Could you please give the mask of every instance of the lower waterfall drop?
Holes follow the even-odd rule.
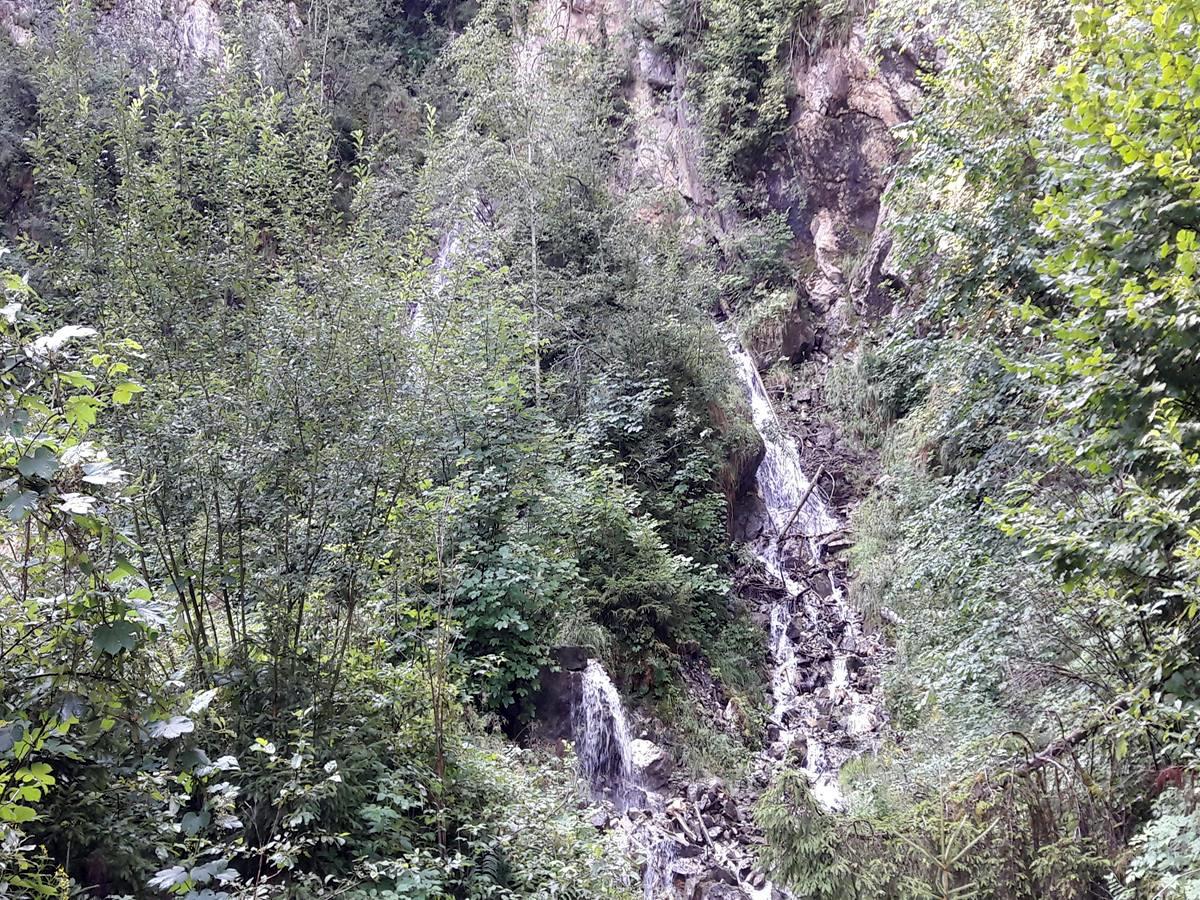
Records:
[[[579,691],[571,714],[576,750],[581,772],[595,796],[607,798],[620,810],[626,809],[635,798],[629,728],[621,698],[615,686],[601,664],[593,659],[588,661],[581,675]]]

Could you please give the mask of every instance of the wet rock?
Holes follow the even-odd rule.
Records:
[[[676,80],[675,67],[669,56],[654,44],[643,43],[638,51],[638,68],[644,81],[653,88],[664,89],[672,87]]]
[[[610,823],[610,819],[608,813],[603,810],[596,810],[589,818],[590,823],[599,830],[604,830],[608,828]]]
[[[651,790],[659,790],[666,785],[673,770],[673,763],[668,753],[651,741],[639,738],[630,742],[630,753],[632,766],[642,785]]]
[[[823,599],[827,599],[831,597],[833,593],[833,587],[829,575],[824,572],[818,572],[809,579],[809,583],[813,590]],[[837,623],[833,623],[835,628]]]
[[[589,649],[578,646],[563,646],[554,649],[553,653],[556,661],[561,668],[567,671],[583,671],[591,654]]]
[[[693,857],[677,857],[671,861],[670,868],[674,874],[687,877],[699,875],[704,869],[704,865],[701,859]]]
[[[676,858],[685,858],[690,859],[702,856],[705,852],[705,848],[699,845],[690,843],[676,844],[674,851]]]
[[[866,667],[866,663],[862,658],[855,655],[851,655],[846,658],[846,670],[849,676],[853,676],[859,673]]]
[[[787,636],[788,640],[794,643],[800,642],[809,636],[811,624],[808,618],[805,614],[801,613],[792,617],[787,626]]]
[[[846,736],[853,738],[860,737],[869,733],[876,727],[875,717],[869,709],[859,707],[846,718]]]
[[[848,550],[854,546],[854,542],[843,535],[839,535],[831,540],[827,540],[823,547],[831,553],[840,553],[841,551]]]
[[[790,748],[792,765],[802,769],[808,765],[808,743],[806,738],[800,737],[793,741]]]
[[[695,900],[749,900],[748,895],[738,887],[719,882],[711,884],[703,883],[698,885],[692,896]]]
[[[725,867],[719,864],[710,866],[705,873],[704,879],[709,882],[720,883],[736,887],[738,883],[736,876]]]

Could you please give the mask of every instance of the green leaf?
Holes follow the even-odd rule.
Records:
[[[126,620],[121,620],[116,622],[99,626],[93,631],[93,644],[99,652],[115,656],[123,651],[132,651],[136,644],[140,629],[133,623]]]
[[[31,455],[24,456],[18,463],[18,471],[27,478],[37,478],[48,481],[59,467],[58,455],[48,447],[43,445],[36,448]]]
[[[35,810],[29,807],[12,803],[0,804],[0,819],[14,823],[23,823],[32,821],[37,818],[37,814]]]
[[[86,430],[96,423],[98,411],[103,404],[97,397],[85,396],[69,397],[64,405],[64,415],[68,422],[82,431]]]
[[[31,490],[20,491],[11,491],[0,500],[0,511],[5,511],[11,521],[18,522],[34,507],[38,499],[38,494]]]
[[[129,403],[135,394],[144,392],[144,387],[135,383],[126,381],[118,384],[114,389],[112,397],[114,403],[121,405]]]
[[[193,836],[209,824],[210,818],[210,813],[206,809],[199,812],[190,812],[184,815],[181,821],[181,827],[185,834]]]
[[[71,371],[69,372],[60,372],[57,377],[62,381],[74,387],[90,391],[94,390],[95,386],[95,382],[89,377],[78,371]]]

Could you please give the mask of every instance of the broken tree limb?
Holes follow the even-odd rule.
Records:
[[[823,472],[823,464],[818,467],[816,475],[812,480],[796,507],[786,525],[776,536],[776,542],[781,543],[786,537],[796,519],[816,487],[819,480]]]

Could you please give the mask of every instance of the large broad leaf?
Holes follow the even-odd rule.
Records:
[[[237,874],[229,869],[229,859],[221,858],[193,867],[189,873],[190,879],[197,884],[203,884],[216,879],[225,883],[236,880]]]
[[[152,723],[149,730],[152,736],[169,740],[174,739],[184,734],[194,732],[195,724],[191,719],[185,716],[174,716],[166,720],[162,720]]]
[[[121,620],[113,623],[98,626],[93,633],[93,643],[97,650],[114,656],[123,651],[130,651],[136,646],[139,629],[133,622]]]
[[[174,866],[159,871],[148,881],[148,886],[156,890],[167,891],[176,886],[185,883],[188,879],[188,872],[183,866]]]
[[[55,507],[60,511],[74,515],[90,515],[95,511],[98,504],[95,498],[76,492],[69,492],[61,495],[61,502]]]
[[[207,709],[218,692],[219,688],[212,688],[196,695],[193,700],[188,709],[188,714],[193,715],[200,713]]]
[[[82,480],[88,483],[103,486],[119,484],[127,477],[128,473],[108,461],[103,460],[83,464],[84,475]]]
[[[39,495],[31,490],[19,491],[11,491],[0,500],[0,511],[6,513],[10,520],[17,522],[21,521],[35,505]]]
[[[18,471],[27,478],[37,478],[49,481],[59,466],[57,454],[47,446],[39,446],[32,453],[25,456],[18,462]]]
[[[185,834],[191,836],[195,835],[208,825],[211,819],[210,812],[206,809],[198,812],[189,812],[184,815],[181,821],[181,828]]]
[[[201,765],[195,773],[203,778],[217,771],[231,771],[240,769],[240,765],[236,757],[230,755],[226,755],[219,758],[214,762],[209,765]]]

